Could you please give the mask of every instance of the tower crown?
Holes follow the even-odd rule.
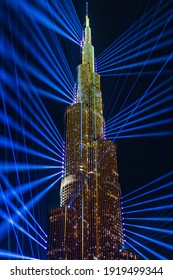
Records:
[[[103,125],[104,121],[102,107],[102,99],[100,85],[100,77],[95,71],[95,67],[94,48],[91,42],[91,29],[89,24],[88,9],[88,3],[86,3],[86,19],[82,49],[82,63],[78,66],[77,99],[77,103],[84,103],[87,108],[88,130],[87,134],[89,139],[92,141],[92,139],[100,139],[104,137],[104,132]]]
[[[91,37],[91,29],[89,24],[88,9],[88,3],[86,3],[86,17],[85,24],[84,35],[82,45],[82,64],[86,64],[90,65],[91,72],[95,72],[94,54],[94,47],[92,46]]]
[[[91,44],[91,29],[89,23],[88,8],[88,2],[86,2],[86,13],[85,28],[85,32],[84,32],[85,34],[84,39],[84,43],[88,43]]]
[[[89,18],[87,14],[86,17],[86,27],[89,27]]]

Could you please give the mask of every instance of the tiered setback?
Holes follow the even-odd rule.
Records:
[[[51,210],[50,215],[50,227],[48,259],[103,259],[112,260],[120,258],[120,250],[123,246],[123,236],[120,201],[120,187],[118,181],[118,175],[116,153],[116,145],[105,139],[104,130],[104,121],[102,109],[102,96],[100,86],[100,76],[94,72],[94,49],[91,43],[91,30],[89,26],[89,19],[86,15],[86,21],[85,36],[82,49],[82,64],[78,66],[77,103],[72,105],[67,108],[66,117],[66,152],[64,177],[61,184],[60,199],[60,208]]]

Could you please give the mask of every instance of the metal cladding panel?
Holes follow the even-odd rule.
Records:
[[[98,166],[97,164],[98,187],[98,214],[99,218],[98,235],[99,250],[98,259],[116,259],[119,255],[119,251],[123,245],[123,238],[122,221],[121,214],[120,199],[121,193],[118,181],[118,175],[116,153],[116,145],[107,140],[102,139],[98,141],[97,146],[97,158]]]
[[[78,85],[77,98],[77,102],[88,104],[89,104],[89,93],[90,75],[90,69],[89,64],[82,64],[78,66]]]
[[[81,251],[79,247],[81,242],[79,242],[79,232],[78,217],[77,212],[74,208],[62,207],[60,208],[56,208],[51,210],[49,219],[50,223],[49,235],[48,258],[49,260],[53,260],[60,259],[58,260],[69,259],[78,259]]]
[[[88,139],[88,108],[81,103],[77,103],[72,106],[68,107],[66,115],[66,153],[65,172],[65,176],[69,176],[70,175],[75,174],[79,171],[87,172],[86,165],[87,167],[88,157],[87,153],[88,153],[87,147]]]

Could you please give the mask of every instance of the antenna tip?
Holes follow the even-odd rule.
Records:
[[[88,17],[88,2],[86,2],[86,14]]]

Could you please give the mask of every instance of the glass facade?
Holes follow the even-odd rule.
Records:
[[[102,95],[100,87],[100,76],[95,72],[94,59],[94,49],[91,43],[91,30],[89,24],[89,19],[87,15],[82,50],[82,62],[78,67],[78,78],[77,82],[76,103],[68,107],[66,113],[66,148],[64,177],[61,183],[60,200],[60,208],[50,210],[50,226],[48,254],[48,259],[94,259],[109,260],[120,259],[120,253],[123,246],[123,234],[121,213],[120,200],[121,191],[118,181],[118,174],[116,154],[116,145],[106,139],[104,132],[104,120],[102,106]]]

